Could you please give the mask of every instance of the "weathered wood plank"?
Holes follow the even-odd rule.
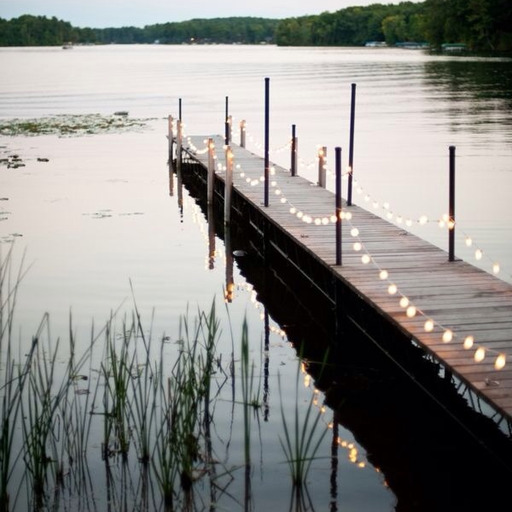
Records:
[[[234,186],[241,195],[271,221],[287,232],[297,245],[331,269],[333,274],[361,296],[366,301],[454,373],[475,392],[497,410],[512,420],[512,366],[507,365],[499,372],[493,365],[498,354],[503,354],[512,362],[512,285],[463,261],[448,262],[447,252],[406,231],[405,225],[398,226],[359,206],[344,207],[344,211],[352,215],[352,219],[343,221],[342,235],[343,266],[335,266],[335,228],[333,223],[316,225],[313,219],[329,219],[335,212],[334,194],[300,177],[291,177],[287,169],[275,165],[271,181],[269,207],[263,207],[263,185],[260,180],[264,172],[263,158],[235,145],[231,145],[235,163]],[[204,149],[207,136],[189,137],[185,150],[191,158],[206,167],[208,162],[208,154],[196,152],[193,147]],[[405,295],[417,309],[416,315],[410,319],[398,301]],[[222,136],[214,137],[219,163],[224,161]],[[289,212],[291,207],[312,217],[312,222],[308,223]],[[474,356],[477,346],[486,349],[486,358],[481,362],[476,362]],[[476,344],[469,350],[464,349],[463,341],[467,336],[473,336]],[[453,341],[444,343],[441,336],[447,328],[453,331]],[[426,333],[425,322],[428,318],[434,320],[434,330]],[[362,264],[361,257],[365,254],[372,255],[369,264]],[[391,283],[397,286],[396,294],[390,295],[387,288]],[[363,245],[359,253],[353,249],[356,242]],[[379,274],[384,268],[389,275],[383,280]],[[217,178],[223,181],[224,171],[217,171]],[[357,236],[353,236],[352,228],[358,228]]]

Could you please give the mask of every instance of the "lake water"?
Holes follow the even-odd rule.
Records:
[[[27,347],[45,311],[51,316],[52,336],[66,338],[70,314],[79,344],[88,344],[92,321],[99,327],[114,309],[132,311],[131,287],[144,323],[159,337],[163,332],[176,342],[180,316],[187,310],[208,309],[215,297],[222,320],[223,335],[220,350],[226,359],[231,350],[230,328],[238,340],[244,316],[250,325],[251,357],[262,372],[264,327],[261,319],[263,308],[235,264],[235,299],[224,308],[225,258],[223,242],[217,238],[214,262],[209,261],[208,224],[194,199],[184,189],[182,206],[170,192],[167,159],[167,115],[177,115],[180,98],[186,133],[207,135],[223,133],[226,96],[235,125],[243,119],[247,121],[248,148],[262,154],[263,131],[264,77],[270,77],[272,162],[289,166],[287,146],[293,123],[298,127],[300,174],[316,182],[316,147],[327,146],[329,157],[339,145],[347,162],[351,83],[357,84],[354,174],[362,193],[355,193],[353,201],[386,216],[388,211],[414,221],[410,230],[446,249],[448,236],[435,223],[448,209],[448,146],[457,146],[457,255],[491,272],[494,262],[500,262],[502,280],[512,281],[512,222],[509,196],[512,189],[512,60],[430,56],[417,51],[361,48],[292,48],[229,46],[110,46],[101,47],[0,49],[0,121],[15,118],[31,119],[59,115],[111,114],[128,110],[130,118],[144,119],[144,128],[118,133],[60,137],[55,135],[0,137],[0,158],[19,154],[26,166],[15,169],[0,166],[0,251],[4,255],[13,242],[16,264],[25,252],[26,273],[16,302],[16,331],[21,345]],[[396,490],[406,484],[406,474],[393,490],[353,431],[341,428],[339,436],[354,446],[358,454],[355,464],[350,449],[341,448],[336,493],[332,493],[331,439],[327,435],[309,487],[316,510],[373,511],[401,510]],[[278,372],[284,379],[284,394],[294,397],[296,352],[278,330],[282,327],[273,323],[269,351],[271,383],[270,420],[260,423],[260,440],[252,442],[259,457],[252,474],[253,508],[260,511],[274,503],[289,506],[291,484],[276,433],[282,428],[276,379]],[[233,486],[234,499],[223,506],[243,508],[239,486]],[[307,405],[313,389],[303,388],[298,401]],[[433,221],[424,226],[416,221],[425,213]],[[476,262],[474,249],[481,248],[485,257]],[[470,249],[464,242],[469,235],[475,241]]]

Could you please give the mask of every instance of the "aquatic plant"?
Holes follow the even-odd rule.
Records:
[[[327,428],[319,433],[318,428],[322,413],[319,409],[315,411],[315,397],[312,393],[304,418],[301,418],[299,406],[299,395],[300,359],[299,361],[296,376],[294,417],[293,417],[291,426],[286,417],[283,402],[280,373],[278,376],[278,383],[281,400],[281,414],[284,436],[279,438],[290,472],[290,474],[294,488],[304,488],[306,484],[306,480],[312,463],[315,459],[319,448],[327,432]]]

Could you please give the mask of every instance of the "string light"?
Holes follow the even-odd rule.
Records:
[[[289,211],[305,222],[317,226],[321,226],[336,221],[336,216],[313,217],[300,210],[295,206],[291,205]],[[419,314],[425,314],[415,306],[411,304],[407,296],[401,295],[400,304],[404,309],[407,317],[412,318]],[[381,269],[379,273],[379,278],[384,281],[388,281],[387,294],[394,295],[398,293],[398,288],[396,284],[389,281],[389,272]],[[397,223],[402,224],[404,221],[401,215],[394,215],[388,202],[383,202],[382,207],[386,212],[386,216],[390,219],[394,218]],[[494,364],[495,370],[502,370],[506,365],[506,354],[496,353]],[[453,331],[438,324],[443,332],[442,337],[443,343],[450,343],[455,337]],[[489,352],[495,351],[477,346],[474,356],[476,362],[482,361]],[[455,223],[444,213],[439,221],[439,225],[446,226],[450,229],[454,229]],[[466,350],[472,349],[475,343],[473,336],[466,336],[462,344]],[[424,332],[432,332],[436,324],[433,319],[427,319],[424,323]],[[376,263],[367,251],[360,257],[363,264]],[[474,253],[475,258],[478,262],[484,257],[483,249],[477,248]],[[359,239],[352,245],[355,252],[361,251],[364,247]],[[497,262],[493,262],[492,270],[495,275],[501,272],[501,265]],[[430,221],[426,215],[421,215],[417,221],[421,226],[426,224]],[[353,218],[351,212],[343,211],[341,218],[349,221]],[[468,248],[473,246],[473,239],[465,235],[465,244]],[[360,233],[356,227],[352,227],[350,232],[353,237],[359,237]],[[373,206],[378,207],[379,201],[373,201],[368,194],[364,197],[366,202],[372,201]],[[252,180],[251,184],[255,186],[263,181],[261,176],[259,180]],[[413,222],[409,217],[405,220],[406,226],[412,226]],[[241,177],[245,176],[239,164],[235,167],[240,173]],[[274,192],[278,196],[282,196],[282,190],[277,188]],[[284,196],[279,199],[284,204],[289,202]],[[357,184],[357,191],[361,194],[364,190]],[[276,170],[272,166],[271,173],[275,176]],[[277,183],[274,179],[271,186],[277,187]],[[202,154],[205,150],[196,150]],[[218,166],[223,169],[222,165]]]

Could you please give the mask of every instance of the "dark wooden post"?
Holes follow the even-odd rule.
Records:
[[[449,244],[449,261],[451,262],[455,260],[455,146],[450,146],[449,149],[449,218],[448,222]]]
[[[351,102],[350,125],[350,130],[349,153],[349,171],[348,182],[347,201],[347,205],[350,206],[352,205],[352,191],[353,169],[354,136],[355,116],[356,85],[354,82],[351,86]]]
[[[227,147],[230,143],[230,133],[229,112],[229,99],[227,95],[225,98],[225,144]]]
[[[247,147],[246,146],[246,122],[247,121],[244,120],[240,121],[240,146],[243,148]]]
[[[291,176],[296,176],[297,174],[297,143],[296,130],[296,126],[294,123],[292,126],[291,153]]]
[[[318,186],[323,187],[321,188],[326,188],[326,167],[327,147],[324,146],[319,149],[318,154]]]
[[[336,191],[336,261],[336,265],[342,265],[342,193],[342,151],[340,147],[335,147],[335,162],[336,184],[335,183]]]
[[[233,154],[230,146],[227,146],[226,151],[226,169],[225,182],[224,213],[224,223],[229,225],[231,218],[231,204],[232,200],[233,178]]]
[[[269,84],[270,80],[267,76],[265,79],[265,115],[264,138],[264,183],[264,206],[267,207],[269,206],[269,178],[270,172],[269,149],[269,101],[270,89]]]

